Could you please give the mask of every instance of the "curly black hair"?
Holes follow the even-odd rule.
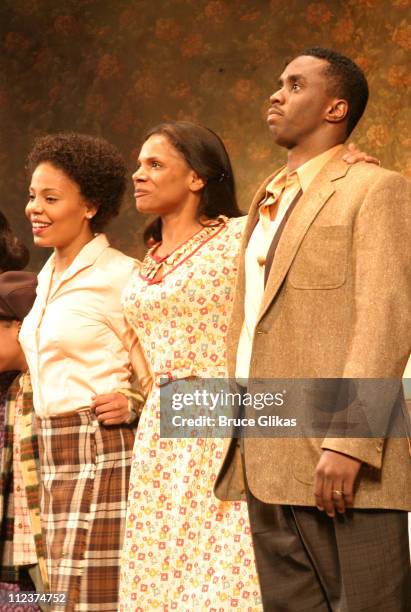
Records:
[[[14,235],[8,222],[5,216],[0,211],[0,272],[17,271],[24,269],[29,261],[29,252],[26,246]]]
[[[43,136],[36,140],[27,160],[27,168],[31,175],[36,167],[46,161],[61,170],[79,186],[82,196],[97,208],[97,212],[90,222],[92,230],[98,232],[102,230],[112,218],[118,215],[122,203],[127,181],[127,171],[125,163],[119,151],[111,144],[103,139],[76,133],[59,133]]]

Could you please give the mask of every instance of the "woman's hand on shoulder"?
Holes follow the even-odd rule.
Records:
[[[348,151],[344,154],[342,158],[347,164],[351,165],[362,161],[378,165],[381,165],[380,160],[377,158],[368,154],[365,152],[361,151],[355,143],[350,143],[347,147]]]
[[[93,396],[90,408],[94,411],[99,422],[103,425],[116,425],[130,422],[130,414],[128,398],[118,392],[114,393]]]

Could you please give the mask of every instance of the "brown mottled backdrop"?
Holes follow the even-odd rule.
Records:
[[[205,124],[220,133],[226,142],[235,167],[240,205],[246,210],[256,184],[282,162],[284,152],[272,145],[265,121],[268,97],[274,88],[286,57],[293,56],[305,47],[314,45],[329,46],[349,55],[363,67],[369,79],[371,98],[366,114],[354,136],[359,145],[380,158],[386,166],[406,173],[406,148],[410,143],[410,116],[406,109],[411,78],[407,61],[411,45],[411,26],[408,20],[411,0],[355,0],[333,1],[276,0],[112,0],[0,0],[1,47],[0,60],[0,95],[1,131],[0,156],[1,210],[6,213],[18,234],[31,246],[30,231],[23,215],[27,189],[24,167],[25,157],[35,135],[62,130],[75,130],[103,136],[117,145],[125,156],[132,171],[142,133],[148,127],[165,119],[184,118]],[[142,255],[141,229],[144,220],[136,214],[130,188],[120,218],[113,223],[109,233],[115,245],[133,255]],[[47,254],[33,249],[32,267],[37,270]]]

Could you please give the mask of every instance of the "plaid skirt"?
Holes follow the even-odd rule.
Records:
[[[96,612],[116,612],[118,608],[119,564],[123,540],[129,477],[135,433],[135,427],[127,425],[105,427],[100,425],[92,412],[88,410],[63,415],[37,419],[42,483],[41,509],[43,530],[46,544],[46,558],[50,581],[50,592],[67,592],[67,604],[53,606],[53,610]]]

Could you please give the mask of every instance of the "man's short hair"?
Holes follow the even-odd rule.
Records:
[[[325,60],[329,63],[325,73],[330,78],[327,92],[331,95],[347,100],[349,106],[347,118],[347,137],[349,136],[357,124],[363,114],[367,104],[369,93],[368,83],[363,72],[356,63],[346,56],[327,48],[313,47],[300,52],[299,56],[310,56]]]

